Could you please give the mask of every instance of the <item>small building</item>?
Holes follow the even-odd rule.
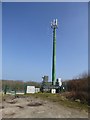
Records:
[[[40,88],[35,88],[35,93],[36,93],[40,92]]]
[[[56,93],[56,89],[51,89],[51,93],[54,94]]]

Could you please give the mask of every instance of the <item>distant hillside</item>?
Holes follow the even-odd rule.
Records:
[[[40,87],[41,85],[41,83],[31,81],[25,82],[17,80],[16,81],[14,80],[2,80],[2,89],[3,91],[6,85],[8,89],[11,90],[15,89],[18,90],[24,90],[24,87],[27,85],[31,85],[36,87]],[[0,80],[0,82],[1,82],[1,81]]]

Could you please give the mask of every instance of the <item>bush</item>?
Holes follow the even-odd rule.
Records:
[[[65,94],[68,99],[74,100],[78,99],[83,103],[88,103],[88,92],[90,88],[88,85],[89,80],[90,82],[90,77],[84,77],[86,76],[79,78],[80,79],[75,79],[67,81],[67,91],[69,91],[65,93],[67,94]]]

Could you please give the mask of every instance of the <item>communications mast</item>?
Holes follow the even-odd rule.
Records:
[[[51,23],[51,27],[53,30],[53,49],[52,62],[52,85],[54,85],[55,87],[56,81],[56,29],[58,28],[57,19],[54,19]]]

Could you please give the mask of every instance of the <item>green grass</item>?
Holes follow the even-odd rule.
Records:
[[[1,98],[2,94],[0,91],[0,96]]]
[[[57,103],[64,106],[77,109],[82,110],[84,110],[88,112],[88,105],[86,104],[84,104],[77,102],[66,99],[65,97],[60,94],[56,94],[46,93],[37,93],[35,94],[27,94],[27,96],[31,96],[30,95],[35,97],[36,98],[40,98],[44,100],[48,100],[53,102],[56,103]]]

